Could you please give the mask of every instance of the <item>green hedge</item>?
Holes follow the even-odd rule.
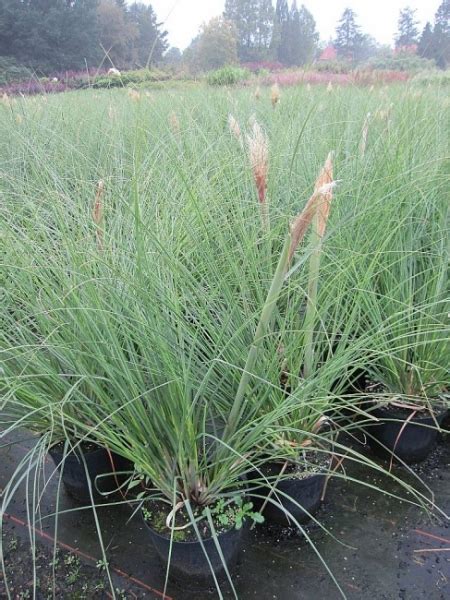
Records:
[[[232,85],[237,83],[246,79],[250,76],[250,72],[246,69],[239,67],[231,66],[227,66],[222,68],[215,71],[210,72],[207,76],[207,81],[209,85],[219,86],[228,85]]]
[[[417,72],[423,70],[436,68],[435,62],[431,60],[425,59],[413,54],[400,53],[396,55],[374,57],[365,64],[372,69],[399,71]]]
[[[450,85],[450,69],[445,71],[425,71],[417,74],[412,81],[414,84],[425,85],[431,84],[435,85],[448,86]]]
[[[95,78],[91,83],[92,86],[96,88],[107,88],[122,87],[131,85],[135,85],[139,86],[146,83],[166,81],[170,78],[169,74],[158,70],[140,69],[140,70],[123,71],[120,76],[116,75],[102,75]]]
[[[13,58],[5,57],[0,57],[0,86],[6,85],[27,80],[33,75],[32,71],[25,67],[18,64]]]

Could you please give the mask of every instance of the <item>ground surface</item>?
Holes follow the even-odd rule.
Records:
[[[431,518],[413,506],[349,481],[335,480],[329,483],[326,501],[319,514],[320,521],[337,538],[338,542],[314,525],[308,528],[308,533],[349,599],[396,600],[448,600],[450,596],[450,523],[443,519]],[[333,600],[341,597],[330,577],[303,536],[291,530],[263,527],[248,533],[235,579],[239,598],[245,600],[255,598],[271,600]],[[52,570],[55,561],[55,597],[71,599],[112,598],[107,577],[100,561],[102,556],[91,508],[82,510],[62,490],[60,504],[61,514],[58,521],[58,555],[53,557],[54,525],[52,518],[44,519],[36,532],[37,578],[40,584],[36,598],[52,598],[53,581]],[[135,515],[129,522],[130,510],[126,505],[99,507],[98,514],[117,598],[143,598],[151,600],[163,597],[164,573],[155,555],[140,517]],[[22,485],[9,504],[5,521],[3,544],[7,575],[12,599],[32,598],[33,569],[30,558],[25,493]],[[446,513],[450,514],[450,440],[442,438],[431,457],[415,469],[435,494],[436,502]],[[4,487],[19,460],[34,443],[26,432],[0,449],[0,487]],[[206,600],[217,597],[217,592],[170,586],[165,597],[177,600]],[[55,510],[56,477],[48,485],[41,501],[41,516],[51,514]],[[347,474],[379,485],[381,480],[353,467],[347,469]],[[0,581],[0,599],[5,597],[4,581]],[[390,482],[389,490],[394,493],[399,490]]]

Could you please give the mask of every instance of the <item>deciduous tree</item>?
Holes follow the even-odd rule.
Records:
[[[274,17],[273,5],[271,0],[226,0],[225,4],[224,17],[227,20],[233,22],[236,28],[238,40],[238,53],[240,60],[245,61],[269,59],[273,31]]]
[[[238,61],[238,55],[237,51],[238,45],[236,29],[233,23],[221,17],[215,17],[202,26],[200,34],[192,51],[194,56],[190,58],[196,69],[205,71],[219,68],[225,65],[234,63]]]
[[[97,15],[99,28],[99,41],[110,62],[115,66],[121,68],[125,68],[133,65],[137,59],[137,54],[135,50],[135,44],[139,36],[139,31],[137,25],[128,16],[126,12],[115,0],[100,0],[97,11]]]

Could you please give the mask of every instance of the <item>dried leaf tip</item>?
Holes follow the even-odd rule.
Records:
[[[268,140],[266,135],[256,120],[253,124],[251,133],[246,136],[249,157],[257,190],[260,203],[264,204],[266,199],[268,164],[268,157],[269,153],[268,144]]]

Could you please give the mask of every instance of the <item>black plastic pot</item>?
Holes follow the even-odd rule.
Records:
[[[213,577],[203,550],[199,541],[173,541],[170,562],[169,578],[182,583],[188,583],[189,587],[207,587],[213,584]],[[220,546],[226,565],[229,570],[235,566],[242,543],[243,530],[232,529],[217,535],[217,540]],[[169,557],[170,539],[158,533],[144,520],[157,554],[166,569]],[[225,578],[225,569],[218,552],[213,538],[209,538],[202,541],[215,575],[219,580]]]
[[[376,407],[369,412],[378,419],[379,423],[365,425],[369,445],[376,454],[383,457],[396,457],[406,463],[412,463],[424,461],[433,449],[437,439],[436,422],[429,413],[423,414],[419,412],[409,421],[405,424],[412,411],[408,414],[402,409],[390,405],[389,407]],[[446,411],[435,412],[436,420],[440,426],[444,419]]]
[[[265,502],[263,498],[254,496],[254,494],[265,497],[270,495],[270,499],[278,503],[300,523],[307,523],[317,511],[321,504],[321,498],[326,479],[326,473],[318,473],[309,475],[301,479],[297,478],[289,478],[278,481],[274,490],[268,485],[263,485],[251,491],[251,498],[256,510],[260,509]],[[285,526],[291,526],[295,523],[282,509],[268,500],[265,504],[263,514],[266,521]],[[271,481],[275,481],[282,467],[279,463],[270,463],[264,466],[264,475]],[[253,477],[258,479],[262,476],[254,472]],[[277,490],[283,494],[276,494]],[[288,499],[284,494],[293,499]]]
[[[60,444],[49,449],[49,453],[58,468],[62,473],[62,481],[67,492],[80,503],[91,503],[91,497],[86,472],[87,468],[92,489],[92,495],[95,500],[107,500],[103,494],[113,493],[125,479],[124,475],[117,475],[116,472],[131,470],[131,462],[114,452],[109,452],[103,447],[95,447],[91,450],[85,451],[79,446],[73,451],[68,453],[64,456],[63,448]],[[86,467],[80,455],[83,454]],[[96,479],[99,475],[103,477]]]

